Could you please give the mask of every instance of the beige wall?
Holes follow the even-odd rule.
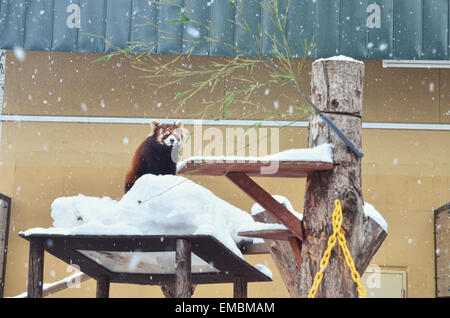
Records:
[[[12,197],[12,205],[5,296],[13,296],[26,290],[28,255],[28,243],[17,235],[19,231],[34,227],[51,227],[50,206],[55,197],[81,194],[119,199],[122,194],[124,175],[136,147],[148,133],[149,126],[128,124],[37,123],[27,122],[3,122],[1,130],[0,175],[0,192]],[[432,210],[449,201],[450,188],[450,131],[386,130],[363,129],[363,188],[365,201],[372,203],[383,214],[389,225],[388,237],[373,260],[373,264],[406,268],[408,273],[408,297],[434,297],[433,218]],[[147,85],[140,72],[129,67],[124,59],[95,64],[91,62],[99,55],[81,54],[28,52],[24,62],[20,62],[8,51],[5,96],[3,114],[35,115],[170,118],[195,118],[202,110],[201,98],[192,101],[184,112],[170,113],[176,107],[170,102],[175,90],[165,89],[157,92]],[[366,73],[364,99],[364,122],[432,123],[437,124],[450,123],[450,72],[442,70],[382,69],[380,61],[366,61]],[[210,189],[224,199],[248,211],[254,203],[224,177],[192,177],[193,180]],[[282,194],[290,199],[296,210],[302,211],[305,179],[270,179],[256,180],[272,194]],[[249,297],[288,297],[287,292],[269,255],[247,257],[248,262],[268,264],[274,274],[274,283],[249,284]],[[127,286],[112,284],[111,295],[117,297],[162,297],[158,287]],[[288,128],[280,132],[280,150],[307,146],[307,128]],[[68,275],[67,265],[48,255],[45,264],[45,282],[55,281]],[[194,296],[203,297],[232,297],[232,285],[209,285],[198,287]],[[294,94],[288,88],[284,92],[272,87],[268,97],[262,93],[259,102],[271,107],[274,100],[280,100],[280,111],[287,110],[291,101],[279,96]],[[89,280],[79,289],[68,290],[55,295],[61,297],[94,297],[96,284]],[[193,57],[192,62],[195,68],[209,62],[209,58]],[[306,72],[303,81],[306,88],[310,77]],[[262,119],[256,114],[249,114],[248,119]],[[239,113],[233,113],[230,118],[242,119]],[[212,92],[220,97],[224,88]],[[261,71],[254,76],[264,77]]]

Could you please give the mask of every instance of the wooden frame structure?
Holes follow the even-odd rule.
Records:
[[[303,178],[317,171],[328,171],[334,169],[334,164],[327,162],[291,161],[263,161],[235,162],[224,160],[207,160],[199,162],[196,160],[191,160],[186,162],[182,168],[177,172],[180,174],[202,176],[225,176],[273,216],[282,224],[286,226],[288,230],[269,230],[246,232],[240,232],[239,235],[274,240],[287,240],[290,244],[295,256],[296,261],[300,269],[302,261],[301,256],[301,242],[303,239],[303,223],[280,203],[254,181],[249,176],[264,177]],[[271,173],[263,173],[264,169],[271,166],[277,168]]]
[[[41,298],[43,294],[43,281],[44,255],[45,251],[69,264],[77,264],[82,272],[97,280],[97,288],[96,297],[101,298],[109,297],[109,291],[110,283],[120,283],[150,285],[164,285],[175,284],[175,296],[181,298],[190,297],[190,288],[192,284],[234,283],[234,298],[247,298],[247,283],[270,281],[272,280],[231,251],[214,237],[209,235],[71,235],[49,234],[35,234],[25,235],[21,232],[20,236],[30,242],[28,285],[28,298]],[[106,252],[176,252],[174,273],[128,272],[115,272],[83,251]],[[216,271],[212,272],[191,272],[191,252],[209,264],[213,264]],[[252,248],[247,246],[248,253],[252,253]]]

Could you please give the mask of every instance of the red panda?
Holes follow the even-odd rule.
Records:
[[[176,166],[180,149],[183,139],[182,126],[182,122],[178,121],[173,124],[162,124],[155,120],[153,120],[150,134],[140,145],[137,149],[132,159],[131,165],[125,177],[125,193],[129,191],[139,177],[145,174],[164,175],[169,174],[176,175]]]

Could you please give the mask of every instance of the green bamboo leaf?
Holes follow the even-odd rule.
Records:
[[[195,85],[196,83],[199,79],[201,75],[201,73],[198,73],[196,77],[193,82]]]
[[[227,110],[228,110],[230,106],[233,101],[233,96],[231,96],[228,100],[228,101],[225,106],[224,109]]]
[[[276,74],[277,77],[282,78],[286,78],[290,79],[293,78],[289,75],[280,74]]]
[[[83,35],[95,38],[102,38],[103,40],[104,36],[95,34],[87,33],[82,32]]]
[[[179,15],[181,19],[177,20],[173,20],[166,23],[184,23],[192,21],[182,13],[179,14]]]
[[[280,87],[282,87],[286,85],[286,84],[290,84],[291,83],[291,79],[289,79],[280,84]]]
[[[302,43],[305,50],[309,49],[308,48],[308,40],[306,39],[304,39]]]
[[[245,129],[244,128],[244,132],[245,134],[248,130],[253,128],[256,129],[260,127],[261,127],[262,123],[261,122],[257,122],[259,123],[256,123],[250,126]]]
[[[112,54],[105,55],[93,61],[93,63],[97,63],[98,62],[110,60],[115,54],[114,53],[110,53]]]
[[[185,93],[183,92],[179,92],[177,93],[175,98],[181,98],[181,100],[184,100],[185,96]]]
[[[275,14],[275,16],[278,16],[278,2],[277,0],[273,0],[273,7]]]
[[[129,46],[128,48],[122,50],[123,53],[127,53],[137,47],[139,45],[131,45],[133,46]]]

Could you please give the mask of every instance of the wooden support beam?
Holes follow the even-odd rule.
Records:
[[[181,239],[176,239],[176,252],[175,275],[175,298],[190,298],[192,290],[191,287],[191,244],[189,240]]]
[[[298,268],[301,268],[302,260],[301,254],[301,250],[302,242],[295,237],[289,237],[288,240],[289,242],[295,257],[296,263],[297,261]]]
[[[250,231],[238,232],[238,235],[241,236],[259,238],[273,240],[287,240],[290,238],[296,238],[296,237],[290,230],[280,229],[276,229],[272,230],[268,230]]]
[[[96,279],[97,281],[97,287],[96,294],[96,298],[109,298],[110,284],[110,278],[105,276],[101,276]]]
[[[233,286],[233,298],[247,298],[247,286],[248,286],[247,282],[244,277],[239,276],[235,276]]]
[[[284,225],[302,241],[303,237],[302,222],[281,204],[249,177],[245,173],[239,172],[230,172],[226,174],[229,179],[255,201],[260,204],[263,208],[274,216],[280,223]]]
[[[30,240],[29,260],[28,279],[28,286],[27,288],[28,298],[42,298],[43,294],[43,279],[44,257],[44,249],[43,240],[36,238]]]
[[[265,243],[251,243],[249,244],[245,244],[241,247],[241,251],[243,255],[262,254],[268,254],[270,253]]]

